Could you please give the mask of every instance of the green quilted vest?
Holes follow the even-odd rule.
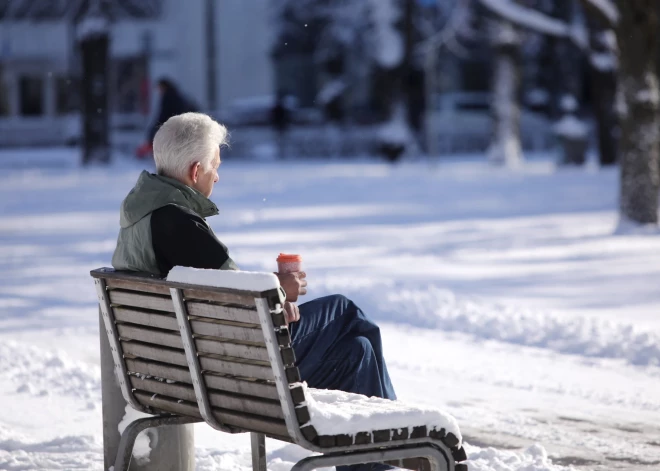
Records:
[[[112,260],[113,267],[117,270],[126,270],[144,272],[160,275],[165,275],[160,273],[153,249],[151,233],[151,214],[156,210],[169,204],[173,204],[187,208],[204,218],[218,214],[218,209],[215,204],[198,191],[174,179],[142,171],[135,186],[129,193],[122,203],[120,213],[120,230],[116,247]]]

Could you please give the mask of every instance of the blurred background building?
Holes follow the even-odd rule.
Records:
[[[101,5],[110,22],[108,89],[112,147],[128,150],[138,144],[159,106],[154,84],[162,76],[171,79],[198,107],[229,125],[233,132],[232,154],[272,156],[271,110],[280,95],[287,110],[289,153],[297,155],[364,155],[382,150],[383,136],[411,134],[406,152],[434,154],[486,151],[493,140],[494,82],[497,53],[491,36],[496,17],[488,6],[493,0],[67,0],[0,0],[0,146],[74,145],[80,141],[81,62],[77,44],[78,22],[91,5]],[[561,109],[562,98],[577,120],[588,116],[590,103],[588,82],[590,70],[587,55],[571,52],[564,40],[532,29],[517,28],[518,41],[513,54],[520,65],[518,95],[520,138],[522,149],[541,150],[555,147],[557,135],[552,125],[567,111]],[[578,0],[558,0],[554,2],[505,0],[504,4],[514,4],[572,24],[578,34],[587,35],[585,15]],[[570,90],[563,85],[572,76]],[[564,69],[556,65],[569,59]]]
[[[231,106],[233,102],[272,96],[274,84],[270,54],[272,28],[268,19],[267,0],[185,0],[119,0],[105,2],[110,19],[109,103],[113,130],[144,129],[158,104],[154,83],[161,77],[169,77],[193,101],[205,110],[217,111]],[[9,0],[0,3],[0,145],[55,145],[76,141],[80,135],[79,113],[81,68],[76,36],[78,18],[89,6],[90,0],[35,1]]]

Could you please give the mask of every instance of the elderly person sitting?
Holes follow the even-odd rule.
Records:
[[[122,203],[120,218],[121,227],[112,263],[115,269],[146,272],[165,277],[174,266],[214,269],[239,270],[226,247],[216,236],[204,218],[218,214],[218,208],[209,198],[218,179],[218,169],[221,163],[220,147],[226,143],[227,129],[206,115],[199,113],[184,113],[167,120],[157,132],[153,143],[157,175],[143,171],[134,187]],[[285,308],[301,378],[311,387],[338,390],[392,399],[396,398],[383,357],[379,328],[352,301],[341,295],[327,296],[295,306],[299,296],[306,294],[305,272],[277,274],[286,295]],[[386,465],[362,465],[342,468],[355,470],[390,469]]]

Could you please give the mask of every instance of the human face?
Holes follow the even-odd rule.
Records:
[[[212,160],[210,168],[205,168],[202,164],[197,164],[196,173],[195,177],[193,179],[193,188],[206,196],[207,198],[211,196],[214,184],[219,180],[218,173],[218,169],[221,162],[219,148],[217,148],[213,159]]]

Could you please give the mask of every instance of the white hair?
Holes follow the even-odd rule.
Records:
[[[220,146],[227,145],[227,139],[228,135],[226,127],[213,120],[210,116],[202,113],[188,112],[169,118],[156,132],[153,143],[153,153],[158,174],[178,179],[185,178],[190,168],[194,163],[198,162],[207,170],[211,167],[215,152]]]

